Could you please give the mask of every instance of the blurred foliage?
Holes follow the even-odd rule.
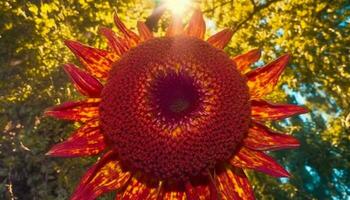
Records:
[[[303,145],[297,150],[270,153],[294,175],[289,179],[276,179],[254,172],[248,173],[258,199],[348,199],[350,195],[350,130],[350,63],[350,2],[342,0],[327,1],[323,0],[246,0],[240,1],[226,0],[202,0],[200,5],[205,14],[210,34],[224,27],[232,27],[235,33],[227,51],[233,54],[239,54],[256,47],[263,48],[263,57],[255,66],[259,66],[289,51],[293,56],[293,60],[284,74],[278,90],[268,97],[273,100],[307,105],[313,111],[309,114],[270,124],[275,128],[292,134],[299,138]],[[94,162],[97,158],[58,159],[45,157],[45,154],[53,144],[62,141],[78,125],[42,117],[43,109],[64,101],[79,98],[60,66],[65,63],[74,61],[73,56],[63,44],[63,40],[75,38],[85,43],[99,47],[105,47],[105,42],[97,35],[99,25],[112,27],[113,8],[116,8],[121,18],[127,23],[128,27],[135,27],[137,20],[144,20],[152,11],[155,5],[154,1],[130,0],[123,1],[109,0],[29,0],[9,0],[0,2],[0,123],[1,134],[0,139],[0,199],[67,199],[86,168]],[[159,24],[160,33],[167,22],[165,18]],[[113,194],[103,197],[110,200]]]

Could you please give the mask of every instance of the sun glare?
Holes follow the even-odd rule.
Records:
[[[171,10],[173,13],[173,14],[181,16],[179,15],[181,15],[186,11],[190,4],[190,0],[163,0],[165,5],[167,9]]]

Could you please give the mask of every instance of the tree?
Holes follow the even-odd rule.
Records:
[[[285,72],[278,91],[269,96],[269,99],[305,105],[311,110],[310,114],[271,124],[271,127],[290,133],[299,138],[302,144],[299,150],[270,153],[294,175],[291,179],[276,179],[256,173],[249,173],[256,194],[258,199],[347,199],[350,195],[350,175],[348,170],[350,165],[349,133],[350,119],[350,94],[349,37],[350,2],[339,0],[332,1],[318,0],[289,1],[275,0],[258,1],[252,0],[239,1],[203,0],[199,5],[206,15],[210,34],[224,27],[231,27],[235,32],[232,40],[226,51],[234,55],[257,47],[263,49],[262,60],[254,65],[257,67],[289,51],[293,56],[289,69]],[[67,199],[82,174],[96,158],[62,159],[49,158],[44,155],[53,144],[65,139],[77,124],[56,121],[42,116],[43,111],[48,107],[70,99],[78,99],[76,93],[63,72],[61,65],[75,60],[63,43],[63,39],[76,39],[85,43],[99,47],[105,47],[106,43],[98,35],[98,29],[100,25],[112,27],[113,8],[117,9],[119,16],[127,22],[128,27],[134,27],[138,19],[145,20],[151,13],[156,4],[152,1],[130,0],[122,1],[90,0],[22,1],[10,0],[0,2],[0,86],[0,127],[3,133],[0,138],[0,198],[37,199]],[[168,20],[166,12],[155,30],[161,34]],[[104,197],[111,200],[112,194]]]

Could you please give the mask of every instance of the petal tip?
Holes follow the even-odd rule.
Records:
[[[108,30],[108,28],[103,26],[99,26],[98,29],[98,33],[102,35]]]
[[[229,41],[230,41],[234,33],[234,32],[231,28],[228,28],[224,29],[225,34]]]
[[[66,39],[68,40],[64,40],[64,44],[75,54],[79,53],[78,52],[78,49],[82,47],[82,44],[77,41]]]
[[[308,107],[295,105],[296,110],[294,116],[308,113],[310,112],[310,109],[306,108]]]
[[[291,54],[289,53],[287,53],[283,55],[279,58],[282,60],[287,64],[291,59]]]
[[[259,57],[260,59],[263,49],[261,48],[257,48],[252,50],[254,52],[256,52],[257,57]]]
[[[70,71],[71,72],[74,67],[73,64],[64,64],[63,67],[64,70],[68,75]]]
[[[290,178],[291,176],[291,174],[286,170],[283,171],[285,172],[281,173],[280,178]]]
[[[227,28],[220,31],[218,32],[207,39],[208,40],[206,41],[212,45],[217,48],[222,49],[229,43],[232,37],[234,32],[233,31],[231,28]]]
[[[47,153],[45,153],[46,156],[55,157],[59,157],[60,155],[59,148],[61,145],[61,143],[60,143],[58,144],[57,144],[52,147],[51,148]]]
[[[299,140],[297,139],[295,139],[295,143],[292,145],[291,146],[292,148],[296,148],[300,147],[301,144]]]
[[[291,176],[291,174],[285,169],[283,168],[285,167],[280,166],[280,169],[279,169],[275,171],[273,171],[270,173],[262,172],[264,173],[277,178],[290,178]]]
[[[45,153],[45,156],[52,156],[52,151],[50,149],[49,151]]]
[[[65,41],[64,39],[64,44],[68,47],[70,48],[75,46],[73,45],[77,45],[79,43],[73,40],[67,39]]]
[[[51,148],[47,153],[46,151],[45,156],[52,157],[65,157],[59,154],[60,153],[55,152],[55,148],[54,150],[55,147]]]
[[[43,112],[43,116],[48,117],[53,117],[54,116],[54,112],[56,111],[52,110],[52,108],[48,108]]]
[[[310,110],[309,108],[304,106],[300,106],[301,110],[300,109],[300,114],[305,114],[311,112],[311,108]]]

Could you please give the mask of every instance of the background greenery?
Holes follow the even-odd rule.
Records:
[[[209,32],[212,33],[224,27],[232,27],[235,33],[227,51],[233,54],[238,54],[257,47],[263,48],[263,57],[255,66],[259,66],[288,51],[293,55],[293,59],[285,73],[277,91],[268,97],[273,100],[307,105],[313,111],[309,114],[270,124],[275,128],[292,134],[301,140],[302,145],[298,150],[273,152],[273,156],[294,175],[289,179],[276,179],[257,173],[249,173],[257,199],[350,199],[350,133],[349,129],[350,123],[350,33],[350,2],[346,0],[327,1],[323,0],[244,0],[240,1],[226,0],[204,0],[199,3],[209,23]],[[76,60],[63,44],[63,40],[75,38],[85,43],[99,47],[104,47],[105,43],[97,34],[98,26],[102,25],[112,27],[113,8],[117,8],[119,14],[129,27],[135,27],[137,20],[144,20],[156,5],[152,0],[127,0],[123,1],[111,0],[9,0],[0,2],[0,131],[0,199],[68,199],[77,182],[86,168],[92,164],[96,158],[59,159],[46,157],[45,154],[52,145],[63,140],[78,125],[42,117],[43,109],[64,101],[79,98],[62,69],[62,64]],[[158,28],[160,34],[168,21],[165,17]],[[102,198],[112,199],[113,193]]]

